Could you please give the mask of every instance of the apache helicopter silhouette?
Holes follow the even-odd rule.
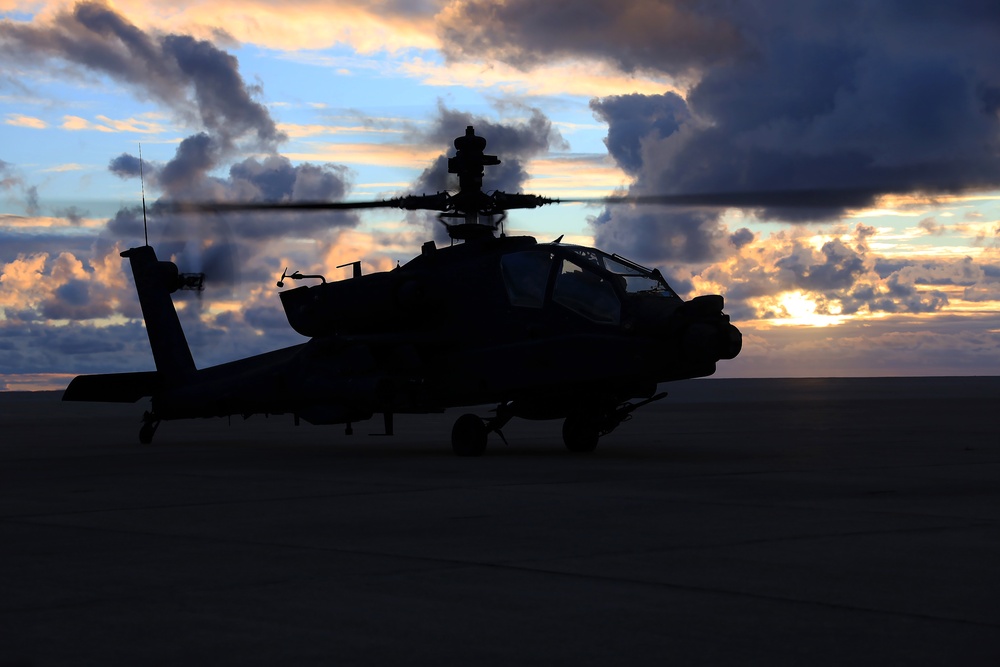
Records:
[[[161,421],[239,415],[288,414],[315,425],[344,424],[349,435],[353,424],[383,414],[386,435],[393,433],[393,414],[438,413],[453,407],[496,404],[491,417],[467,412],[456,420],[450,437],[456,455],[481,456],[490,432],[498,433],[511,418],[565,419],[561,435],[572,452],[592,452],[602,437],[630,418],[636,409],[667,396],[657,392],[659,383],[712,375],[719,360],[734,358],[741,351],[742,335],[723,311],[723,296],[705,294],[686,301],[677,296],[659,272],[598,249],[501,233],[506,211],[560,202],[536,195],[482,192],[484,168],[501,163],[497,156],[485,154],[486,140],[469,127],[455,142],[456,154],[448,160],[448,172],[459,176],[459,191],[367,202],[321,202],[181,205],[180,210],[325,210],[385,207],[437,211],[453,242],[448,248],[425,242],[420,255],[393,270],[362,275],[360,262],[354,262],[352,278],[328,283],[323,276],[283,272],[277,287],[286,280],[319,279],[320,283],[279,292],[290,327],[310,340],[306,343],[207,368],[196,368],[170,295],[178,289],[201,289],[201,275],[182,274],[173,262],[159,260],[149,244],[123,251],[131,266],[155,364],[155,371],[78,376],[68,386],[63,401],[133,402],[151,396],[151,410],[145,412],[138,438],[149,444]],[[698,197],[680,196],[649,198],[659,203],[698,204]]]

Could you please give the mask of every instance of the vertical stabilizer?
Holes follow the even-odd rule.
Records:
[[[182,281],[176,264],[158,261],[153,248],[148,245],[123,251],[120,256],[129,258],[156,368],[160,375],[169,383],[195,371],[195,365],[172,300],[170,294],[180,287]]]

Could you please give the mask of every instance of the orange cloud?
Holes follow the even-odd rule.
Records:
[[[533,95],[550,95],[565,94],[592,97],[635,93],[646,94],[659,94],[670,91],[683,95],[685,90],[670,78],[660,74],[626,74],[609,64],[598,60],[568,60],[537,66],[525,71],[499,62],[453,62],[441,64],[417,58],[399,64],[400,71],[432,86],[456,86],[497,90],[510,94]]]
[[[313,150],[295,152],[284,152],[285,156],[292,160],[318,162],[333,162],[349,164],[393,165],[413,169],[422,169],[442,152],[440,148],[409,144],[355,143],[318,143],[305,145]]]
[[[60,127],[65,130],[76,131],[88,130],[108,133],[121,132],[128,132],[146,134],[152,134],[164,132],[167,128],[163,125],[152,120],[146,120],[133,118],[127,119],[112,119],[103,115],[96,116],[96,121],[91,121],[78,116],[67,115],[63,117],[63,122]]]
[[[578,197],[599,197],[613,194],[614,189],[625,186],[631,180],[613,161],[609,156],[600,156],[586,157],[574,156],[532,159],[527,167],[531,177],[525,182],[525,192],[535,192],[551,197],[573,198]]]
[[[9,125],[34,129],[44,129],[48,127],[48,124],[43,120],[38,118],[15,113],[8,114],[5,123]]]
[[[377,0],[342,0],[334,4],[317,0],[220,0],[208,3],[191,0],[116,0],[113,8],[143,30],[189,34],[214,41],[227,34],[240,43],[256,44],[267,48],[291,51],[326,48],[336,44],[347,44],[359,52],[394,51],[411,48],[436,48],[438,43],[432,15],[404,14]],[[48,20],[76,3],[72,0],[33,3],[16,0],[2,0],[10,6],[6,11],[36,12],[39,20]],[[225,32],[220,35],[220,26]]]

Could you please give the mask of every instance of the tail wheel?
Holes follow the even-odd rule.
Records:
[[[598,421],[592,416],[584,414],[577,414],[568,416],[564,422],[562,432],[564,444],[569,451],[576,453],[591,453],[596,449],[601,432]]]
[[[485,450],[487,442],[487,429],[482,418],[468,412],[457,419],[452,430],[452,444],[453,452],[459,456],[468,456],[472,457],[481,456]]]
[[[147,412],[143,418],[143,423],[139,432],[139,439],[140,443],[146,445],[151,444],[152,440],[160,422],[151,413]]]

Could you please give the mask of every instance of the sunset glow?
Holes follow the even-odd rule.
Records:
[[[0,6],[0,285],[0,389],[59,388],[74,373],[143,370],[152,363],[123,249],[144,243],[142,196],[147,201],[149,243],[185,271],[205,271],[206,291],[174,295],[198,365],[217,363],[303,341],[286,324],[274,284],[284,267],[337,280],[348,275],[339,265],[361,260],[364,273],[388,270],[411,259],[441,228],[433,215],[392,209],[328,214],[166,215],[154,205],[160,198],[233,201],[264,199],[370,200],[456,188],[443,169],[454,139],[472,123],[503,164],[486,173],[484,188],[582,200],[613,195],[768,193],[760,202],[710,207],[612,206],[579,203],[511,211],[504,231],[597,246],[660,269],[683,298],[717,292],[745,336],[744,352],[719,372],[728,376],[994,374],[1000,372],[1000,176],[999,47],[962,8],[940,7],[941,20],[900,15],[898,9],[846,7],[834,18],[813,3],[728,3],[488,0],[227,2],[97,2],[6,0]],[[813,201],[788,205],[794,192],[813,193]]]

